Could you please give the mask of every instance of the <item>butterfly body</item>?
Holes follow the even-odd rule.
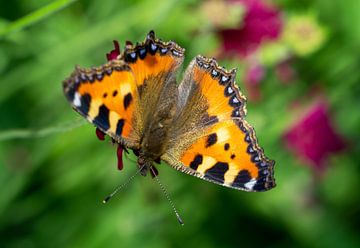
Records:
[[[140,147],[137,152],[138,156],[138,167],[140,168],[144,165],[144,170],[142,170],[142,175],[146,176],[146,171],[150,170],[154,166],[154,162],[159,162],[162,156],[166,150],[167,142],[169,139],[169,132],[175,116],[177,95],[176,93],[177,89],[173,87],[169,87],[167,90],[163,91],[158,103],[157,109],[153,115],[150,115],[147,122],[144,126],[144,132],[140,139]]]
[[[154,159],[160,158],[165,152],[166,146],[169,139],[169,132],[173,123],[177,108],[177,99],[178,97],[176,85],[176,81],[173,79],[168,79],[171,80],[166,85],[163,90],[160,94],[155,111],[149,115],[147,119],[144,124],[144,132],[141,138],[140,149],[146,158]]]
[[[266,157],[257,142],[254,130],[244,118],[246,113],[245,104],[246,99],[241,93],[235,83],[235,70],[228,71],[218,65],[214,59],[197,56],[188,66],[180,83],[176,83],[176,74],[184,59],[184,50],[173,42],[164,42],[155,38],[154,32],[150,32],[144,42],[133,46],[128,42],[123,53],[103,66],[87,70],[78,68],[64,83],[64,93],[73,108],[103,132],[109,135],[122,147],[132,149],[138,157],[138,166],[144,176],[149,169],[153,176],[158,175],[153,163],[163,160],[175,169],[220,185],[247,191],[266,191],[276,186],[273,176],[274,162]]]

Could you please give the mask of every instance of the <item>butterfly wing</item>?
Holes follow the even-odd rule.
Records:
[[[116,60],[113,60],[100,67],[89,69],[76,68],[70,77],[64,81],[63,86],[65,95],[74,109],[96,126],[116,140],[130,148],[139,149],[141,140],[147,127],[151,125],[151,121],[156,113],[160,103],[160,98],[172,88],[176,87],[176,83],[174,79],[175,72],[183,60],[183,55],[184,49],[180,47],[174,42],[164,42],[155,38],[154,32],[150,31],[145,40],[145,41],[134,46],[128,41],[123,52]]]
[[[168,42],[164,42],[156,38],[154,31],[150,31],[147,36],[144,42],[137,44],[134,46],[129,42],[127,42],[124,53],[119,57],[126,62],[134,73],[136,83],[139,89],[140,97],[146,91],[146,87],[151,87],[151,78],[157,78],[156,84],[161,86],[168,81],[169,74],[173,74],[183,61],[184,49],[179,46],[174,42],[170,41]]]
[[[126,62],[134,73],[136,83],[139,94],[139,108],[141,119],[140,127],[141,135],[145,139],[149,137],[149,132],[152,126],[157,125],[159,120],[158,115],[171,110],[162,110],[163,106],[168,106],[167,102],[176,102],[176,95],[177,88],[175,76],[176,72],[183,61],[185,50],[172,41],[164,42],[156,38],[154,32],[150,31],[144,42],[136,44],[135,46],[127,42],[124,53],[119,57]]]
[[[74,109],[87,119],[87,120],[119,142],[131,148],[138,146],[139,140],[139,136],[136,128],[136,111],[138,103],[138,94],[135,79],[130,67],[124,62],[120,60],[113,60],[100,67],[89,69],[84,69],[77,67],[70,77],[63,82],[64,94]]]
[[[273,173],[274,161],[267,159],[257,141],[254,130],[243,118],[246,114],[245,103],[246,99],[241,93],[234,82],[235,76],[235,71],[227,71],[219,67],[215,60],[197,56],[191,63],[179,88],[179,114],[175,120],[169,144],[166,152],[161,158],[175,168],[184,172],[221,185],[247,191],[264,191],[273,188],[275,184]]]

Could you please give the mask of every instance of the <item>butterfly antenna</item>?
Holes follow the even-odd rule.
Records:
[[[155,175],[155,179],[159,185],[165,196],[169,202],[175,214],[180,225],[184,226],[184,223],[174,204],[170,197],[170,196],[167,191],[163,185],[160,181],[154,170],[152,166],[151,165],[150,169],[153,173]]]
[[[118,193],[121,189],[126,188],[126,187],[140,172],[145,166],[145,164],[137,170],[135,174],[134,174],[130,177],[129,177],[127,181],[117,187],[111,194],[104,198],[103,203],[106,204],[112,197]]]

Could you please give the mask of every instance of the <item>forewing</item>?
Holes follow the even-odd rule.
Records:
[[[128,64],[134,74],[135,80],[139,94],[139,102],[140,106],[139,109],[141,118],[140,129],[142,132],[142,136],[147,135],[147,130],[158,120],[157,116],[162,112],[171,110],[163,110],[161,106],[167,106],[166,101],[177,101],[173,98],[177,96],[177,89],[175,77],[176,73],[184,58],[184,49],[179,46],[174,42],[171,41],[167,42],[162,41],[156,38],[154,32],[150,31],[144,42],[133,45],[131,43],[127,42],[124,53],[119,57]]]
[[[156,38],[154,32],[150,31],[144,42],[134,45],[129,42],[126,44],[124,53],[120,56],[130,67],[134,74],[136,83],[139,88],[140,95],[142,94],[147,82],[150,78],[158,78],[158,84],[162,84],[166,82],[166,77],[172,72],[177,69],[183,60],[185,50],[172,41],[164,42]]]
[[[139,100],[136,82],[133,73],[128,65],[120,60],[112,60],[106,64],[96,68],[88,69],[84,69],[77,67],[70,77],[63,82],[64,94],[74,109],[97,127],[119,142],[131,148],[136,148],[139,143],[139,131],[136,127],[138,116],[137,117]]]

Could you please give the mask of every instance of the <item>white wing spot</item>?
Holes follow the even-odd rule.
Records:
[[[216,131],[217,135],[218,138],[217,143],[221,143],[227,141],[230,137],[230,136],[229,132],[227,128],[221,128]]]
[[[130,83],[124,82],[126,83],[122,83],[120,86],[120,91],[122,96],[124,96],[128,93],[131,92],[131,87]]]
[[[73,102],[74,106],[79,107],[81,106],[81,96],[77,91],[74,96],[74,98]]]
[[[257,179],[252,178],[250,181],[244,184],[244,187],[248,189],[248,190],[252,190],[257,181],[255,180]]]

